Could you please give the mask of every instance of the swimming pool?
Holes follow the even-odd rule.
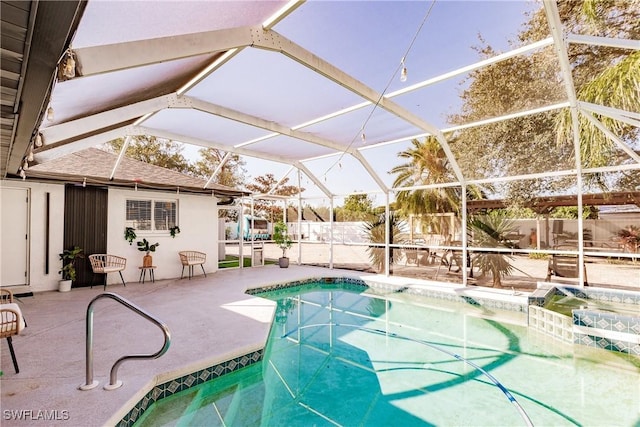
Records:
[[[135,425],[139,426],[166,425],[287,426],[338,425],[345,426],[514,425],[601,425],[632,426],[640,422],[640,359],[603,350],[560,344],[526,327],[524,316],[476,306],[397,293],[379,295],[374,290],[361,287],[315,284],[270,292],[262,295],[277,302],[275,318],[262,361],[214,380],[173,395],[154,404]]]

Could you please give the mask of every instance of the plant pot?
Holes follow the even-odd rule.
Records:
[[[60,280],[59,283],[59,292],[68,292],[71,290],[72,284],[72,280]]]
[[[149,267],[153,266],[153,259],[151,255],[149,254],[145,254],[147,255],[143,256],[143,267]]]
[[[282,257],[278,259],[280,268],[288,268],[289,264],[289,258],[285,257]]]

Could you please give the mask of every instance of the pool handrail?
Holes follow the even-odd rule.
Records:
[[[117,381],[117,371],[119,367],[125,360],[132,359],[155,359],[163,355],[169,348],[171,340],[171,335],[168,327],[165,323],[133,303],[117,294],[107,292],[96,296],[89,304],[87,308],[86,321],[86,382],[79,387],[80,390],[89,390],[97,386],[98,382],[93,380],[93,317],[94,305],[99,299],[106,298],[113,299],[151,322],[157,326],[163,331],[164,341],[162,348],[158,351],[152,354],[139,354],[123,356],[115,362],[110,371],[110,383],[104,386],[104,390],[113,390],[122,386],[122,381]]]

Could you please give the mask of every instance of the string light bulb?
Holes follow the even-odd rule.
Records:
[[[27,159],[25,158],[23,162],[22,170],[23,168],[23,170],[27,170],[29,166]]]
[[[62,73],[64,77],[69,79],[76,77],[76,64],[73,52],[70,47],[66,52],[65,59],[63,63],[62,69]]]
[[[31,162],[34,160],[34,156],[33,149],[34,148],[30,147],[27,157],[27,159],[30,163]]]
[[[35,140],[35,146],[37,147],[41,147],[43,144],[42,137],[40,133],[38,133]]]
[[[54,119],[54,110],[52,106],[50,106],[47,110],[47,116],[46,116],[48,121],[53,121]]]
[[[24,180],[26,179],[26,175],[25,171],[21,168],[19,173],[20,177]]]
[[[406,82],[407,80],[407,69],[405,65],[405,62],[404,57],[401,62],[402,68],[400,76],[400,81],[402,82]]]

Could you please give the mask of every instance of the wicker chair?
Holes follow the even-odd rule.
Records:
[[[200,265],[202,269],[204,275],[206,278],[206,273],[203,266],[206,260],[206,254],[201,252],[195,251],[180,251],[179,255],[182,266],[181,280],[183,278],[184,268],[188,266],[188,276],[190,280],[193,275],[193,269],[195,265]]]
[[[94,254],[89,256],[92,270],[95,278],[95,274],[104,274],[104,282],[103,280],[104,290],[106,290],[107,280],[107,274],[117,272],[119,273],[124,287],[126,285],[121,272],[126,268],[126,258],[114,255],[106,254]],[[91,287],[93,286],[93,278],[92,280]]]
[[[17,302],[12,292],[8,289],[4,288],[0,288],[0,304],[8,304],[15,303]],[[26,320],[23,315],[23,317],[22,318],[26,328],[27,325]]]
[[[4,304],[15,303],[14,299],[13,294],[9,289],[4,288],[0,288],[0,304]]]
[[[0,293],[1,297],[0,312],[0,338],[6,338],[8,343],[11,356],[14,367],[16,373],[19,373],[19,369],[12,342],[12,337],[19,334],[24,328],[26,326],[19,306],[13,302],[13,296],[10,290],[2,289]]]

